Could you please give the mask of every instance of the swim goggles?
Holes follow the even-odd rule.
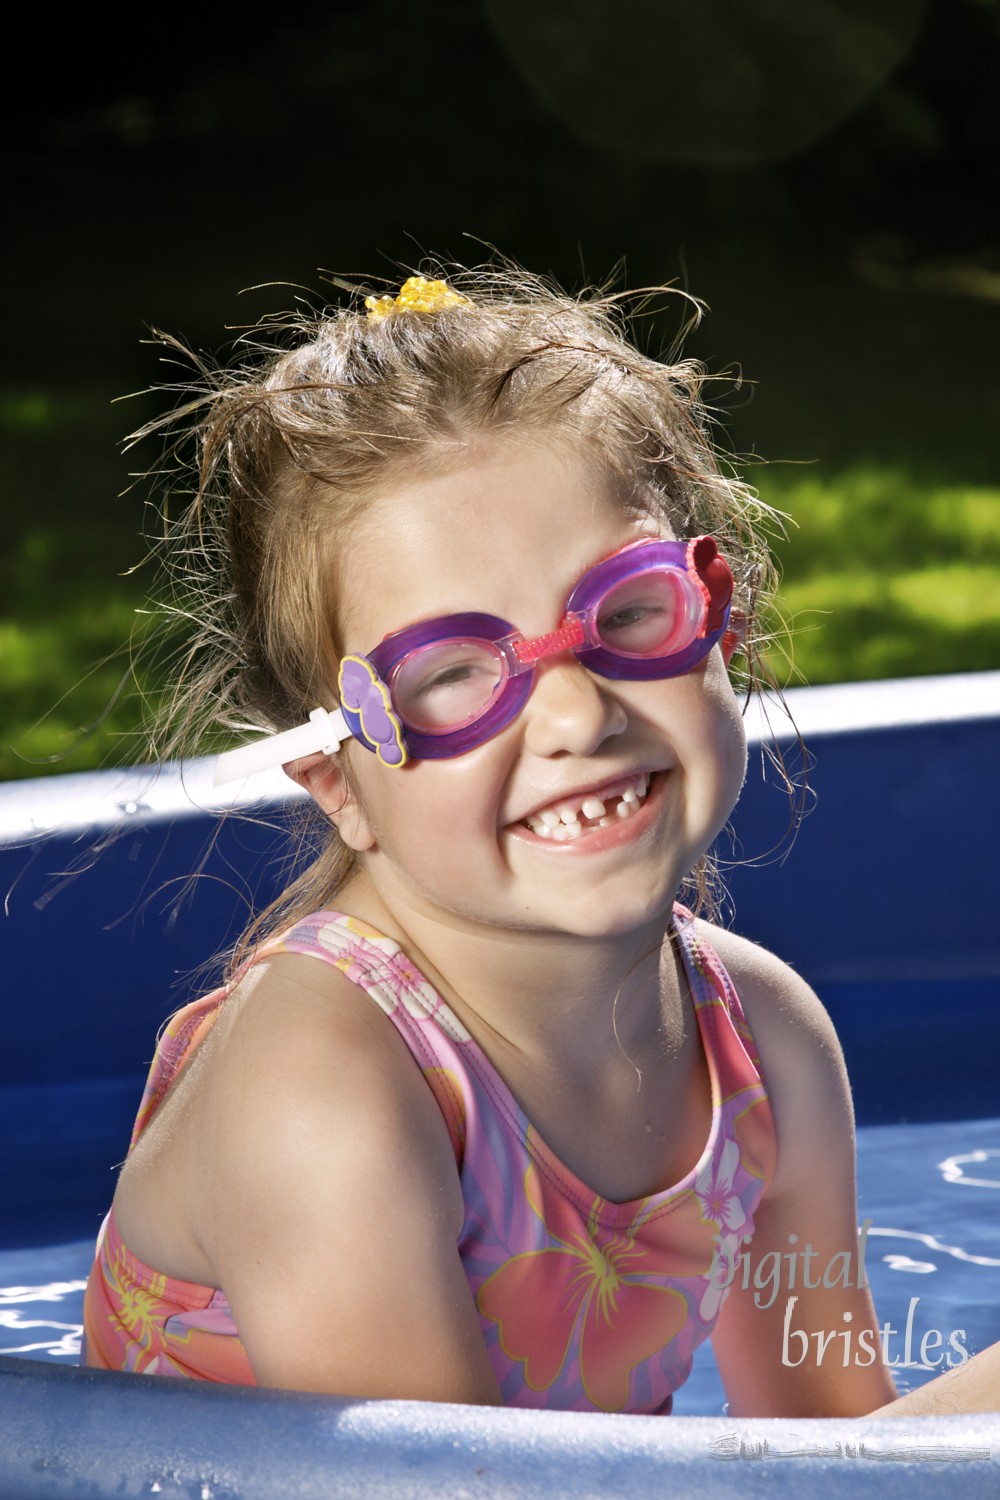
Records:
[[[529,639],[503,619],[484,613],[458,613],[420,622],[389,635],[365,656],[347,654],[339,665],[339,709],[313,709],[309,723],[223,754],[216,765],[216,785],[319,752],[331,755],[351,735],[388,766],[401,767],[407,760],[457,757],[489,740],[518,717],[532,691],[535,665],[552,656],[570,651],[585,668],[611,680],[654,680],[683,675],[703,660],[727,629],[733,588],[732,573],[708,535],[685,542],[641,538],[589,568],[574,586],[557,630]]]

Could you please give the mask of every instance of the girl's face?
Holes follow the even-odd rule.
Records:
[[[570,654],[547,658],[536,667],[535,685],[521,716],[486,743],[454,759],[412,761],[401,769],[388,769],[360,745],[348,743],[352,790],[336,819],[386,906],[405,929],[408,914],[468,931],[482,928],[613,936],[632,931],[667,913],[680,883],[723,826],[742,787],[746,756],[742,720],[717,647],[698,668],[683,677],[649,682],[616,682],[590,673]],[[630,517],[604,481],[557,447],[497,447],[453,472],[398,487],[374,501],[342,553],[340,633],[345,652],[365,654],[390,633],[434,616],[474,610],[498,616],[532,637],[558,626],[571,587],[590,566],[638,537],[670,534],[651,519]],[[335,758],[312,790],[332,813],[343,799]],[[582,829],[574,838],[545,837],[531,828],[564,813]]]

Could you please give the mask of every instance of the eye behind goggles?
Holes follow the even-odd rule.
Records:
[[[555,631],[530,640],[499,617],[478,613],[455,614],[420,623],[390,635],[365,657],[345,657],[340,684],[342,711],[355,736],[387,763],[401,764],[396,755],[430,759],[458,756],[497,734],[518,716],[531,693],[535,665],[550,656],[571,651],[582,665],[604,677],[619,680],[656,680],[685,674],[707,655],[727,627],[732,593],[732,575],[709,536],[685,543],[647,539],[629,545],[586,572],[570,594],[562,622]]]
[[[703,660],[728,629],[733,588],[732,574],[711,536],[686,541],[639,539],[596,564],[579,579],[568,599],[562,621],[555,631],[529,639],[500,617],[474,612],[434,618],[392,633],[365,656],[348,654],[341,662],[338,684],[340,708],[312,710],[309,723],[223,754],[216,764],[217,785],[318,752],[332,754],[352,735],[388,766],[402,766],[408,758],[431,759],[456,757],[492,738],[518,716],[531,693],[537,663],[569,650],[586,669],[612,680],[660,680],[685,674]]]

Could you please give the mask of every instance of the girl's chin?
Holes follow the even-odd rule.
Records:
[[[643,948],[649,948],[665,930],[673,910],[675,891],[662,891],[643,902],[633,900],[619,904],[597,895],[592,903],[584,899],[565,903],[558,908],[554,902],[536,904],[525,920],[524,929],[542,933],[549,932],[553,937],[584,938],[593,943],[610,942],[615,943],[639,936]]]

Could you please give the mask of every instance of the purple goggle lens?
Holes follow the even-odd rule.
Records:
[[[415,758],[446,758],[459,755],[493,737],[517,717],[531,692],[534,664],[552,655],[571,650],[585,668],[617,680],[654,680],[685,674],[707,655],[726,629],[732,593],[732,574],[709,537],[687,542],[639,540],[589,569],[572,590],[561,626],[549,634],[529,640],[499,617],[473,613],[436,618],[392,634],[364,658],[379,689],[386,689],[405,741],[399,749]],[[363,730],[346,701],[342,707],[357,736],[373,750]]]

